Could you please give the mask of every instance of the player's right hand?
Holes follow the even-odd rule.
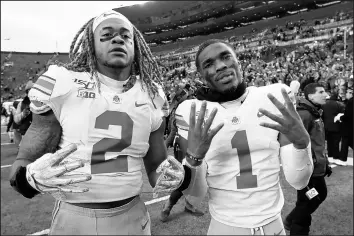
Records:
[[[207,102],[203,100],[197,122],[196,121],[196,104],[193,102],[191,106],[189,125],[188,138],[188,145],[187,152],[198,159],[203,159],[209,149],[211,142],[214,137],[220,130],[223,127],[224,123],[218,124],[214,129],[210,129],[217,112],[217,108],[214,108],[209,117],[204,124],[204,119],[207,106]]]
[[[81,160],[77,161],[65,162],[64,164],[60,164],[61,161],[77,150],[77,146],[75,144],[71,144],[59,150],[53,154],[49,153],[45,154],[34,162],[26,166],[27,171],[26,176],[28,183],[34,188],[43,193],[63,192],[78,193],[87,192],[88,189],[74,187],[69,185],[77,183],[88,181],[92,178],[91,175],[74,175],[62,176],[66,173],[69,173],[74,170],[82,167],[85,165]]]

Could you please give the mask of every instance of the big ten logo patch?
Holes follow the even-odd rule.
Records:
[[[96,96],[97,95],[93,92],[88,91],[84,90],[78,90],[78,95],[76,96],[83,98],[93,98],[93,100]]]

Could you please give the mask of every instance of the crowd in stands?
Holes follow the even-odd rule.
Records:
[[[47,60],[42,63],[38,61],[34,61],[27,67],[24,65],[19,66],[12,61],[12,51],[2,59],[1,66],[1,88],[2,94],[1,99],[3,100],[18,99],[22,98],[24,93],[26,89],[25,88],[28,82],[34,83],[40,75],[44,73],[48,69],[49,65],[53,64],[55,60],[57,60],[59,53],[55,53]],[[22,76],[11,76],[7,76],[6,72],[11,70],[15,70],[20,71]],[[39,51],[36,55],[42,55]]]
[[[263,86],[275,83],[284,83],[290,86],[291,80],[296,80],[300,82],[300,92],[306,84],[314,81],[324,84],[327,90],[331,92],[336,92],[341,97],[345,97],[346,86],[352,86],[353,82],[353,54],[351,50],[344,59],[343,54],[344,47],[343,42],[343,32],[347,30],[347,42],[352,41],[353,35],[353,23],[341,28],[330,28],[330,38],[316,42],[309,42],[308,44],[296,45],[278,46],[276,42],[317,36],[321,33],[318,26],[325,26],[330,23],[353,19],[353,12],[338,12],[333,15],[335,16],[309,22],[302,19],[295,22],[287,21],[284,26],[278,26],[271,28],[264,29],[260,32],[252,29],[251,34],[227,39],[234,47],[238,54],[239,60],[242,66],[243,74],[244,78],[249,86]],[[190,95],[199,87],[203,85],[199,78],[194,65],[193,48],[188,48],[182,51],[166,52],[172,56],[163,59],[161,53],[157,56],[163,75],[164,87],[166,95],[170,102],[188,85]],[[28,72],[29,80],[35,81],[38,76],[55,60],[56,54],[44,66],[40,71],[32,71],[30,68]],[[16,89],[22,92],[28,81],[26,81]],[[291,38],[287,37],[295,32],[295,37]],[[13,80],[17,78],[7,78],[7,80]],[[255,40],[259,43],[254,45]],[[4,81],[2,76],[2,87]],[[29,76],[32,73],[33,77]]]
[[[353,42],[353,23],[338,27],[319,27],[331,23],[354,18],[351,13],[336,13],[334,17],[315,21],[311,24],[303,20],[295,22],[286,22],[286,26],[265,29],[260,32],[253,30],[250,35],[239,38],[234,37],[227,39],[234,47],[238,57],[247,86],[265,86],[276,83],[284,83],[291,87],[298,96],[303,96],[302,91],[307,84],[315,82],[322,84],[329,95],[326,115],[330,114],[325,123],[327,140],[329,144],[328,154],[339,160],[346,160],[348,145],[342,141],[344,153],[339,152],[339,147],[341,127],[338,122],[340,116],[345,109],[345,105],[353,91],[353,46],[344,45],[344,30],[346,34],[346,42]],[[173,117],[174,111],[181,102],[194,96],[197,89],[201,86],[205,86],[199,77],[195,65],[195,48],[187,48],[166,53],[169,56],[155,55],[161,68],[163,85],[165,93],[170,105],[170,117]],[[26,68],[27,79],[23,83],[9,91],[9,97],[1,97],[2,111],[2,125],[7,125],[11,142],[19,145],[22,137],[30,124],[31,118],[28,106],[21,105],[26,101],[28,90],[36,80],[57,58],[58,54],[54,54],[41,68]],[[11,52],[2,63],[1,72],[1,88],[16,81],[15,77],[3,78],[6,70],[14,65],[10,63]],[[166,146],[172,146],[174,135],[173,123],[168,118],[166,128]],[[313,40],[303,43],[298,43],[303,39],[313,38],[322,35],[330,36],[319,41]],[[336,111],[328,107],[334,107],[330,103],[340,104]],[[278,41],[288,43],[285,45],[278,45]],[[28,119],[24,121],[17,119],[19,117]],[[345,165],[344,161],[339,163]],[[337,121],[333,120],[337,117]]]
[[[344,57],[343,31],[339,31],[330,38],[326,40],[312,42],[305,44],[286,47],[279,47],[275,45],[264,47],[258,50],[254,49],[245,50],[237,54],[242,66],[244,78],[249,86],[263,86],[275,83],[283,83],[289,85],[293,79],[300,82],[300,92],[309,83],[314,82],[318,82],[324,85],[327,91],[333,93],[337,93],[340,98],[344,99],[347,87],[353,86],[353,54],[352,50]],[[167,96],[172,101],[175,94],[187,84],[191,87],[190,91],[195,91],[197,87],[203,85],[192,65],[193,61],[185,55],[180,55],[179,61],[168,67],[164,68],[164,72],[165,89]],[[347,33],[347,43],[353,40],[353,26],[346,27]]]

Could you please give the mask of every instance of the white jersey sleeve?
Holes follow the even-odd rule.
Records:
[[[190,106],[194,100],[186,100],[181,103],[178,106],[175,112],[175,115],[176,125],[178,129],[178,134],[183,137],[183,138],[188,139],[189,121]]]
[[[169,107],[167,99],[163,90],[159,85],[158,91],[158,95],[157,93],[153,100],[155,110],[154,110],[151,123],[152,127],[151,128],[152,132],[157,130],[160,126],[162,122],[162,118],[165,117],[167,117],[169,114]]]
[[[292,144],[285,138],[279,139],[280,147],[279,153],[281,161],[283,168],[284,175],[289,184],[295,188],[295,189],[300,190],[307,186],[309,180],[312,174],[313,170],[313,163],[311,151],[311,141],[307,148],[300,150],[296,150]],[[273,94],[280,102],[284,104],[285,102],[284,98],[281,92],[281,88],[285,88],[294,106],[296,106],[296,100],[295,96],[289,86],[283,84],[279,84],[278,86],[274,87]]]
[[[29,97],[31,101],[30,108],[32,112],[36,114],[40,114],[52,109],[55,113],[57,108],[53,104],[52,100],[56,98],[62,97],[69,93],[72,87],[72,76],[66,68],[55,65],[51,65],[46,72],[41,75],[36,82],[32,88],[29,93]]]

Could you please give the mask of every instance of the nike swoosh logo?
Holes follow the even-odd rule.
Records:
[[[279,235],[283,232],[283,228],[281,231],[276,234],[275,232],[274,235]]]
[[[136,101],[135,104],[136,107],[140,107],[144,105],[147,105],[147,103],[144,103],[138,104]]]
[[[142,230],[146,230],[145,229],[149,221],[148,219],[145,224],[142,226]]]
[[[263,116],[265,115],[260,112],[258,112],[257,115],[258,119],[259,118]]]

